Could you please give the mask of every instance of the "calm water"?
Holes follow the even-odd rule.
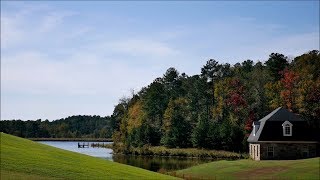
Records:
[[[85,154],[91,156],[103,158],[110,160],[112,160],[112,149],[104,148],[91,148],[93,147],[85,148],[78,148],[78,143],[77,141],[37,141],[40,143],[56,147],[62,149],[80,153]],[[79,142],[81,144],[86,143],[84,144],[90,143],[88,144],[95,143],[99,143],[110,144],[113,142]]]
[[[162,172],[183,169],[200,164],[212,161],[214,160],[205,159],[189,158],[168,157],[150,156],[143,156],[123,155],[116,155],[114,156],[113,157],[113,161],[121,163],[146,169],[157,172],[162,170]]]
[[[146,156],[121,155],[112,155],[112,149],[106,148],[95,148],[91,147],[87,148],[78,148],[78,142],[62,141],[38,141],[41,143],[67,150],[84,154],[105,159],[113,161],[120,163],[138,167],[146,169],[157,172],[160,171],[170,171],[175,170],[182,169],[203,163],[209,162],[213,160],[203,159],[186,158],[170,157]],[[88,144],[95,143],[99,143],[110,144],[113,142],[90,142]],[[88,142],[80,142],[81,144],[83,143],[87,144]]]

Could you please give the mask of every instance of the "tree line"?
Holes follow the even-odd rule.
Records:
[[[130,147],[142,147],[146,145],[156,146],[160,145],[177,148],[194,147],[212,149],[220,149],[232,151],[247,151],[247,145],[246,140],[252,129],[252,122],[260,119],[278,107],[284,107],[295,113],[299,114],[308,120],[311,128],[319,131],[320,103],[320,55],[318,50],[314,50],[291,59],[282,54],[272,53],[264,63],[259,61],[255,63],[251,60],[246,60],[241,63],[237,63],[232,66],[228,63],[222,64],[213,59],[208,60],[201,70],[201,74],[189,76],[184,73],[180,73],[174,68],[169,68],[162,77],[157,78],[149,85],[130,97],[120,99],[111,116],[113,128],[113,139],[116,147],[120,148],[124,151]]]
[[[6,133],[14,135],[25,138],[111,138],[113,132],[112,127],[111,120],[109,116],[105,117],[95,116],[81,115],[76,116],[72,116],[65,118],[59,119],[51,122],[47,120],[43,121],[41,119],[33,121],[33,120],[24,121],[20,120],[8,120],[0,121],[0,131]]]
[[[311,128],[317,132],[320,128],[320,54],[318,50],[313,50],[291,59],[282,54],[272,53],[264,63],[259,61],[255,63],[250,59],[233,65],[226,63],[222,64],[213,59],[209,59],[201,69],[201,74],[190,76],[184,73],[180,73],[173,67],[169,68],[162,77],[156,78],[153,82],[130,97],[121,98],[115,107],[112,115],[107,117],[93,116],[73,116],[53,121],[31,120],[26,121],[18,120],[6,120],[0,121],[0,131],[22,137],[29,138],[108,138],[112,137],[116,148],[122,152],[131,147],[156,146],[162,145],[168,147],[181,148],[194,147],[199,148],[235,151],[247,151],[247,145],[246,140],[252,129],[252,122],[260,119],[278,107],[284,107],[295,113],[302,115],[309,123]]]

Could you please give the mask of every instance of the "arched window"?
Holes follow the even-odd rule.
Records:
[[[293,125],[288,121],[286,121],[282,124],[283,128],[283,136],[292,136],[292,127]]]

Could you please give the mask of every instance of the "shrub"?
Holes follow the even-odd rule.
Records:
[[[163,146],[156,146],[144,145],[144,146],[140,148],[132,147],[127,148],[122,144],[117,144],[113,146],[115,154],[116,153],[130,154],[137,155],[147,155],[162,156],[166,156],[187,157],[202,158],[223,159],[241,159],[248,158],[248,154],[243,154],[232,152],[225,151],[221,150],[208,150],[204,149],[188,148],[167,148]]]

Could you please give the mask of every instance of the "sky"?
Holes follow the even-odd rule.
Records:
[[[129,97],[132,91],[136,92],[153,81],[156,77],[162,77],[166,70],[171,67],[175,67],[180,73],[185,72],[188,76],[200,74],[201,68],[211,58],[215,59],[222,63],[234,64],[248,59],[265,62],[271,53],[278,52],[290,57],[294,57],[315,49],[319,51],[319,1],[203,1],[199,2],[189,1],[122,1],[118,2],[108,1],[42,1],[1,1],[1,120],[14,119],[30,120],[45,119],[54,120],[74,115],[97,115],[104,116],[111,115],[114,107],[122,97]]]

